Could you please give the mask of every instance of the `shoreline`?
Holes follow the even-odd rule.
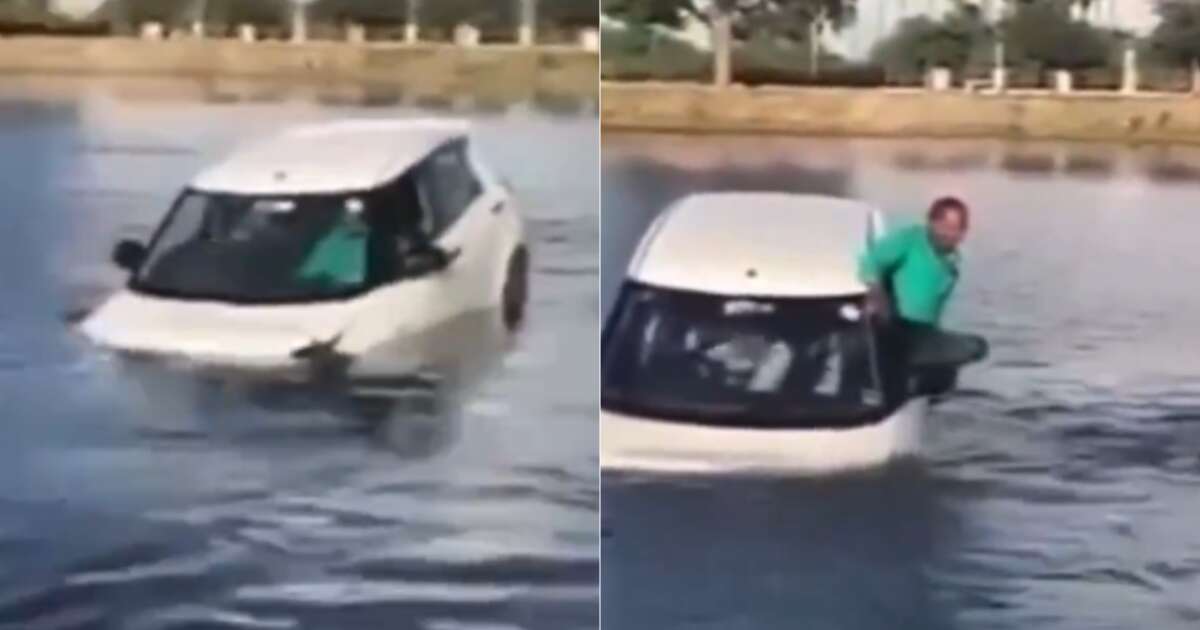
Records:
[[[155,41],[128,38],[0,37],[0,81],[37,83],[69,78],[234,81],[321,85],[350,84],[386,87],[417,99],[425,97],[449,99],[471,97],[504,102],[531,100],[539,97],[590,100],[598,99],[599,54],[571,46],[547,46],[525,47],[504,44],[469,47],[438,43],[407,44],[388,42],[353,43],[332,41],[297,43],[270,41],[248,42],[226,39],[190,39]]]
[[[606,132],[680,133],[702,135],[724,134],[927,139],[977,139],[1081,141],[1132,144],[1200,144],[1200,97],[1177,93],[1142,93],[1131,95],[1109,92],[1082,92],[1059,94],[1037,91],[1014,91],[1000,96],[897,88],[824,88],[772,86],[719,88],[689,83],[613,83],[601,83],[601,124]]]

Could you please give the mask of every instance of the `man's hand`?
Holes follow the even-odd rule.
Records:
[[[868,290],[864,305],[868,317],[872,318],[884,323],[890,322],[893,316],[893,310],[891,301],[885,290],[878,285],[871,285]]]

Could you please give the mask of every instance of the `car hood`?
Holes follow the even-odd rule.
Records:
[[[303,347],[332,341],[345,329],[353,314],[353,303],[339,302],[293,305],[246,305],[209,301],[195,301],[153,297],[126,290],[114,295],[82,321],[80,328],[85,336],[102,347],[130,352],[182,356],[194,360],[236,365],[263,366],[294,364],[293,353]]]

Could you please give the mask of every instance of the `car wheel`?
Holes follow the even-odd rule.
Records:
[[[528,253],[524,247],[518,247],[509,258],[508,266],[502,296],[502,315],[505,326],[510,330],[514,329],[523,321],[525,308],[528,297]]]

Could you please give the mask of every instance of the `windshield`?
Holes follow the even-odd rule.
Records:
[[[886,410],[873,330],[859,314],[857,297],[805,299],[735,298],[664,289],[629,282],[617,303],[604,339],[602,407],[610,410],[665,419],[734,426],[775,427],[818,426],[849,426],[879,419]]]
[[[366,221],[366,199],[355,195],[256,196],[187,191],[180,197],[152,244],[146,260],[133,279],[134,289],[176,296],[250,302],[302,301],[336,298],[363,290],[368,284],[368,246],[370,231]]]

